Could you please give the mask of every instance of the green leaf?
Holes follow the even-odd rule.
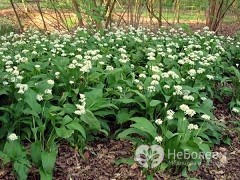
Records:
[[[132,114],[129,113],[128,110],[124,109],[125,110],[120,110],[117,115],[116,120],[117,118],[117,122],[121,124],[126,122],[127,121],[131,118]]]
[[[28,164],[30,163],[26,162],[23,162],[15,161],[13,165],[15,171],[16,171],[18,176],[20,180],[26,180],[27,178],[29,168]]]
[[[198,108],[198,112],[201,112],[208,115],[211,115],[210,111],[212,110],[213,105],[213,101],[209,99],[206,100],[202,102],[204,103]]]
[[[56,160],[57,155],[57,151],[47,152],[48,151],[43,151],[41,154],[42,167],[43,167],[44,172],[46,172],[48,174],[52,175]]]
[[[146,107],[148,106],[148,100],[143,94],[136,90],[130,90],[133,92],[137,94],[144,102]]]
[[[82,117],[80,119],[84,122],[89,125],[90,129],[93,129],[100,130],[101,128],[100,122],[98,120],[94,115],[92,112],[87,109],[86,108],[86,113],[80,116]]]
[[[63,125],[65,125],[71,122],[72,121],[74,120],[68,115],[67,115],[65,116],[64,117],[60,123]]]
[[[86,133],[84,129],[78,122],[74,121],[73,121],[66,125],[67,128],[71,130],[75,130],[79,131],[84,138],[85,140],[86,138]]]
[[[150,135],[148,133],[144,132],[141,130],[134,128],[130,128],[126,129],[120,133],[118,134],[117,138],[120,139],[124,139],[128,138],[128,135],[133,134],[139,134],[141,136],[148,138],[148,135],[150,138]]]
[[[58,137],[65,138],[65,139],[70,137],[74,132],[74,130],[65,129],[67,128],[64,126],[59,127],[61,128],[56,128],[55,126],[56,135],[57,133]]]
[[[133,165],[135,161],[133,160],[135,159],[129,158],[122,158],[115,160],[115,164],[118,166],[121,164]]]
[[[31,144],[30,153],[32,160],[34,164],[39,166],[41,162],[41,153],[42,147],[40,142],[38,141],[36,142],[35,142]]]
[[[145,118],[141,117],[134,117],[129,120],[131,120],[137,123],[131,125],[131,127],[132,127],[136,128],[140,130],[148,133],[154,138],[158,135],[156,131],[156,129],[150,121]]]
[[[157,100],[151,100],[150,104],[148,104],[152,107],[154,107],[161,103],[161,101]]]
[[[0,152],[0,158],[2,161],[4,165],[10,162],[11,160],[9,156],[5,153],[1,151]]]
[[[46,173],[42,168],[39,168],[40,178],[40,180],[52,180],[53,179],[51,174]]]
[[[99,89],[95,88],[91,91],[90,92],[86,92],[84,93],[86,97],[86,103],[89,108],[94,102],[95,101],[102,98],[103,91],[101,90],[103,89]]]
[[[36,98],[37,94],[36,92],[31,89],[29,89],[25,92],[24,97],[25,95],[24,100],[29,106],[30,106],[32,110],[38,114],[42,113],[41,112],[41,105],[38,103]]]

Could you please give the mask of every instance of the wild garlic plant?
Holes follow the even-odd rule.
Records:
[[[87,142],[99,138],[99,135],[110,136],[112,132],[111,128],[116,129],[117,138],[130,140],[137,144],[159,144],[165,149],[166,153],[186,151],[197,153],[210,152],[213,145],[221,141],[224,126],[213,116],[213,99],[220,96],[215,85],[229,79],[236,84],[233,88],[237,88],[239,70],[236,62],[239,62],[239,40],[216,35],[206,28],[191,35],[185,33],[182,29],[160,30],[155,34],[144,28],[136,29],[130,26],[128,29],[116,28],[112,30],[90,31],[84,28],[79,28],[72,34],[53,32],[47,35],[36,31],[30,31],[20,34],[10,33],[0,37],[0,79],[1,85],[0,96],[2,100],[0,110],[1,117],[0,121],[2,129],[0,129],[1,147],[6,143],[7,134],[15,132],[21,141],[32,143],[32,149],[40,149],[35,157],[32,153],[32,162],[40,168],[42,177],[48,177],[52,175],[53,164],[49,165],[50,169],[43,169],[42,158],[50,157],[53,163],[56,158],[56,142],[63,139],[82,150]],[[182,159],[173,159],[169,156],[160,168],[174,166],[191,170],[201,163],[201,158],[196,159],[190,158],[184,166],[171,164],[172,160],[183,161]],[[240,104],[236,89],[233,89],[234,103],[229,106],[234,113],[239,113]],[[231,59],[235,60],[235,64],[231,64]]]

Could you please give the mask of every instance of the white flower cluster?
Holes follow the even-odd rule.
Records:
[[[27,84],[23,84],[20,83],[16,84],[16,88],[20,88],[19,89],[18,93],[20,94],[24,94],[28,89],[28,85]]]
[[[171,110],[167,110],[166,114],[168,115],[165,117],[169,120],[172,120],[173,119],[173,115],[176,113],[174,111],[170,109]]]
[[[74,113],[78,115],[81,115],[86,113],[85,107],[86,103],[85,101],[86,101],[85,95],[84,94],[80,94],[80,98],[79,101],[81,102],[81,106],[80,104],[76,104],[77,109]]]
[[[194,97],[191,95],[185,95],[184,94],[183,99],[186,100],[194,101]]]
[[[14,141],[18,139],[18,137],[15,133],[11,133],[8,137],[8,138],[10,141]]]
[[[85,62],[84,60],[84,63],[82,67],[80,69],[81,72],[88,72],[86,73],[90,72],[91,68],[92,68],[92,64],[90,60],[86,60]]]
[[[163,140],[162,136],[156,136],[155,139],[158,143],[161,143]]]
[[[157,125],[160,125],[164,122],[160,119],[156,119],[155,122]]]
[[[209,116],[205,114],[204,114],[200,117],[205,120],[210,120],[211,119],[210,116]]]
[[[152,50],[151,52],[147,53],[147,59],[151,61],[155,60],[156,58],[155,59],[155,54],[156,53],[152,52],[156,50]]]
[[[178,85],[174,85],[175,92],[173,92],[173,95],[182,95],[183,94],[182,90],[182,86]]]
[[[198,129],[198,125],[194,124],[196,125],[192,124],[189,124],[188,127],[189,130],[197,130]]]
[[[47,79],[47,83],[50,85],[54,85],[54,80],[50,80],[52,79],[48,80]]]
[[[119,63],[120,62],[124,64],[128,62],[130,60],[127,55],[127,51],[125,50],[126,46],[124,46],[118,49],[118,51],[122,54],[120,56],[122,57],[119,59]]]
[[[238,113],[240,112],[235,106],[232,110],[233,112]]]
[[[184,111],[185,114],[191,116],[189,117],[193,117],[196,113],[194,110],[190,109],[188,105],[184,104],[183,104],[178,107],[183,111]]]

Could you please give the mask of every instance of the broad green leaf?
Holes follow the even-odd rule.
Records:
[[[118,134],[117,138],[120,139],[125,139],[129,136],[127,135],[136,134],[137,134],[146,138],[148,138],[151,136],[147,134],[149,133],[143,132],[143,131],[136,128],[129,128],[127,129],[126,129],[120,133]]]
[[[65,125],[71,122],[72,121],[74,120],[68,115],[67,115],[65,116],[64,117],[60,123],[63,125]]]
[[[84,129],[78,122],[74,121],[71,122],[65,126],[69,129],[72,130],[74,130],[79,131],[84,138],[85,140],[86,138],[86,133]]]
[[[157,134],[156,129],[150,121],[145,118],[141,117],[134,117],[129,120],[131,120],[135,122],[135,124],[133,124],[130,126],[136,128],[140,130],[148,133],[154,138],[159,135]]]
[[[80,116],[82,117],[80,119],[84,122],[89,125],[90,129],[94,129],[99,130],[101,129],[100,123],[97,118],[96,118],[92,112],[87,109],[86,108],[86,113]]]
[[[50,152],[44,151],[41,153],[41,156],[42,165],[44,172],[46,172],[48,174],[52,174],[53,172],[53,170],[55,165],[57,154],[58,153],[54,151]]]
[[[55,128],[56,134],[59,136],[57,137],[65,138],[65,139],[70,137],[74,132],[74,130],[70,129],[66,129],[66,127],[64,126],[59,127],[61,128]]]
[[[153,107],[154,107],[161,103],[161,101],[157,100],[151,100],[151,101],[149,105]]]
[[[116,118],[118,123],[122,124],[123,123],[124,123],[129,120],[132,116],[132,114],[131,114],[126,110],[120,110],[118,113]]]
[[[28,165],[22,163],[18,161],[15,161],[13,165],[14,169],[17,173],[18,177],[18,179],[22,180],[26,180],[27,179],[28,171],[29,168]]]
[[[29,89],[25,92],[24,97],[24,101],[30,106],[32,110],[38,114],[42,113],[41,112],[41,105],[38,103],[36,98],[37,94],[36,92],[31,89]]]
[[[40,165],[41,161],[41,155],[42,147],[40,142],[38,141],[36,142],[35,142],[31,144],[30,153],[32,161],[35,165]]]

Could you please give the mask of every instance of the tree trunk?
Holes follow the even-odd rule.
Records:
[[[13,9],[18,22],[19,26],[21,32],[23,32],[23,26],[19,17],[16,10],[14,5],[13,0],[10,0],[11,5]]]
[[[76,0],[72,0],[73,7],[77,16],[78,21],[78,25],[81,27],[85,26],[84,25],[83,20],[79,6],[78,2]]]

